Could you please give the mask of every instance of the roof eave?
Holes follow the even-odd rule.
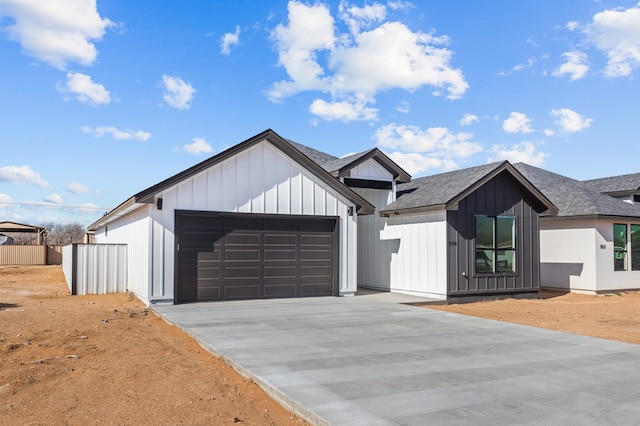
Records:
[[[87,227],[87,231],[95,231],[100,228],[106,226],[117,219],[150,203],[142,202],[135,197],[137,196],[133,196],[128,199],[96,221]]]
[[[438,211],[443,211],[448,210],[447,205],[443,204],[436,204],[438,205],[433,205],[416,207],[395,209],[387,210],[383,209],[379,211],[380,217],[391,217],[403,215],[417,214],[422,213],[426,213]]]

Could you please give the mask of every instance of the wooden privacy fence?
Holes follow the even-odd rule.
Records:
[[[127,246],[123,244],[74,244],[63,247],[63,270],[71,295],[122,293],[127,291]]]
[[[62,246],[34,245],[0,245],[0,265],[4,266],[9,265],[53,265],[62,264]]]

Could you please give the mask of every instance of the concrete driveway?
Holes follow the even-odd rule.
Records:
[[[358,296],[206,303],[153,307],[156,312],[194,337],[208,350],[223,357],[244,375],[252,378],[285,406],[315,424],[352,425],[417,425],[458,424],[491,425],[500,424],[625,425],[640,424],[640,346],[470,317],[399,304],[379,299]]]

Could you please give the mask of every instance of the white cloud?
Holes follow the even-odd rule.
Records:
[[[3,28],[14,40],[20,43],[25,53],[50,64],[60,69],[64,69],[69,62],[74,62],[84,65],[91,65],[96,59],[97,51],[93,42],[101,39],[108,27],[114,25],[109,19],[101,17],[97,10],[96,0],[1,0],[0,5],[0,16],[12,17],[12,22]]]
[[[334,21],[327,6],[319,3],[310,6],[291,0],[288,4],[288,12],[289,22],[288,26],[279,24],[272,33],[279,55],[279,64],[285,68],[291,80],[275,83],[267,95],[273,101],[277,101],[301,91],[308,90],[329,89],[329,84],[321,79],[324,71],[317,61],[317,52],[323,50],[329,50],[333,48],[335,42],[334,29]]]
[[[538,151],[536,145],[532,142],[525,141],[511,147],[499,146],[497,145],[492,147],[493,156],[488,160],[491,162],[503,160],[507,160],[512,163],[522,162],[535,166],[541,166],[543,165],[548,154]]]
[[[74,182],[70,182],[70,183],[66,185],[65,189],[70,192],[76,194],[84,194],[89,193],[91,192],[90,188],[86,185],[80,183]]]
[[[418,175],[432,169],[438,169],[444,171],[453,170],[459,168],[459,167],[455,161],[449,159],[445,159],[426,156],[418,153],[410,153],[392,152],[387,155],[401,167],[411,175]]]
[[[551,129],[544,129],[543,131],[544,135],[549,137],[555,135],[555,131]]]
[[[406,12],[416,7],[411,2],[399,0],[394,1],[388,0],[387,3],[388,7],[392,9],[393,10],[400,10]]]
[[[0,182],[6,182],[18,184],[23,183],[32,184],[41,187],[45,187],[49,184],[42,179],[39,173],[34,171],[28,166],[8,166],[0,167]]]
[[[103,104],[107,104],[111,102],[110,92],[101,84],[93,82],[91,76],[80,73],[75,73],[71,72],[66,74],[67,80],[65,84],[58,83],[58,90],[64,93],[70,93],[75,95],[80,102],[91,105],[96,106]]]
[[[311,113],[327,121],[341,121],[345,122],[358,121],[369,121],[377,119],[378,109],[366,107],[366,102],[358,102],[352,103],[348,101],[327,102],[321,99],[315,99],[309,107]]]
[[[397,105],[396,110],[397,111],[401,113],[406,114],[410,112],[411,110],[411,105],[409,102],[403,101],[401,103]]]
[[[384,5],[377,3],[360,7],[349,5],[347,1],[342,0],[339,5],[339,16],[349,27],[351,32],[355,34],[360,32],[361,28],[369,28],[373,25],[384,20],[386,16],[386,8]]]
[[[13,206],[13,202],[12,198],[8,195],[6,194],[0,193],[0,209],[8,209],[12,207]]]
[[[524,63],[518,64],[513,67],[513,71],[519,71],[528,68],[532,67],[537,61],[536,58],[534,58],[532,57],[528,59],[526,63]]]
[[[380,146],[408,153],[430,153],[429,157],[439,159],[445,164],[447,160],[452,161],[456,158],[465,158],[482,151],[482,146],[472,141],[473,135],[469,133],[455,133],[444,127],[436,127],[423,130],[416,126],[406,126],[392,123],[381,127],[377,130],[374,136]]]
[[[209,153],[213,150],[211,145],[203,138],[192,138],[192,143],[183,145],[183,150],[188,153],[193,154]]]
[[[140,130],[135,131],[130,129],[120,130],[115,127],[111,126],[102,126],[94,128],[86,126],[82,128],[82,132],[92,134],[97,137],[102,137],[109,133],[115,140],[137,140],[146,141],[151,137],[151,133]]]
[[[462,126],[466,126],[470,125],[479,120],[477,116],[473,114],[467,113],[465,113],[459,123]]]
[[[562,54],[561,56],[567,61],[563,64],[552,73],[553,76],[560,77],[564,75],[570,75],[570,81],[574,81],[583,78],[589,70],[589,66],[587,56],[584,52],[576,51],[570,51]]]
[[[376,3],[360,8],[350,5],[344,1],[340,4],[339,17],[346,22],[350,30],[341,34],[327,6],[321,3],[310,5],[291,0],[288,5],[288,22],[277,26],[272,34],[279,56],[279,64],[285,68],[289,78],[273,84],[267,94],[271,101],[277,102],[302,91],[322,91],[332,98],[326,104],[339,103],[343,101],[373,103],[379,91],[396,88],[413,91],[425,86],[433,86],[435,95],[444,92],[451,100],[462,97],[469,86],[460,70],[450,66],[452,52],[446,47],[448,40],[447,36],[436,37],[432,33],[414,32],[400,22],[382,22],[386,17],[386,7]]]
[[[240,27],[236,26],[234,33],[225,33],[220,41],[221,45],[221,53],[228,55],[230,54],[230,48],[239,44]]]
[[[511,112],[510,117],[504,120],[503,125],[503,130],[508,133],[530,133],[534,131],[531,127],[531,120],[524,113],[516,112]]]
[[[609,77],[630,76],[634,70],[640,66],[640,3],[634,7],[606,10],[594,15],[591,22],[585,27],[585,32],[589,41],[598,49],[604,52],[608,56],[608,61],[604,71],[605,75]]]
[[[579,27],[579,23],[575,21],[569,21],[566,25],[566,27],[569,31],[573,31],[577,29]]]
[[[568,108],[562,108],[558,109],[553,109],[550,114],[551,116],[555,118],[555,123],[563,130],[567,132],[576,132],[589,128],[593,120],[593,119],[584,117],[584,116]]]
[[[191,102],[196,91],[191,85],[180,78],[181,77],[173,76],[163,75],[163,86],[164,90],[163,95],[163,99],[171,106],[180,109],[189,109],[191,106]]]
[[[57,204],[61,204],[64,202],[62,197],[58,194],[57,193],[53,193],[48,196],[44,198],[44,201],[50,203]]]

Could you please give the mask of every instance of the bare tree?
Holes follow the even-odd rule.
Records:
[[[74,223],[62,224],[47,223],[40,225],[47,230],[47,243],[51,245],[65,245],[75,243],[82,243],[87,229],[77,222],[72,222]]]

